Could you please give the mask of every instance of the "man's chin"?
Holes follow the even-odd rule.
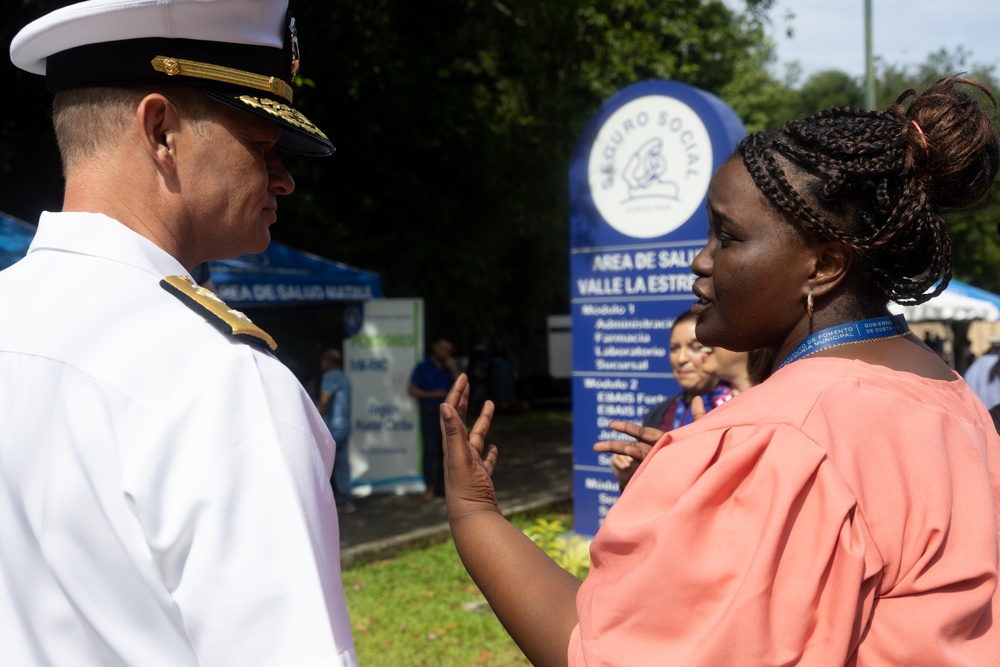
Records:
[[[265,252],[270,244],[270,237],[268,234],[267,237],[232,246],[228,250],[223,256],[214,257],[213,259],[223,260],[236,258],[245,255],[259,254]]]
[[[263,252],[269,247],[271,240],[271,235],[268,227],[264,227],[250,244],[248,244],[249,249],[240,254],[258,254]]]

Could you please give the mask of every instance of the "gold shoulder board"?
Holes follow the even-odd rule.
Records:
[[[271,336],[252,322],[245,314],[229,307],[211,291],[198,286],[189,277],[176,275],[163,278],[159,285],[178,298],[189,307],[205,317],[207,321],[220,331],[229,335],[251,338],[266,345],[272,351],[277,348],[277,344]]]

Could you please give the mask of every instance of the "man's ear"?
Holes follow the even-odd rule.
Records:
[[[853,255],[841,244],[834,242],[827,242],[814,248],[814,256],[812,270],[809,277],[809,284],[814,296],[819,297],[829,293],[846,279],[853,264]]]
[[[176,134],[180,129],[180,117],[176,108],[166,97],[158,93],[153,93],[146,96],[139,102],[135,114],[135,123],[140,136],[140,141],[143,149],[164,173],[172,174],[176,168]]]

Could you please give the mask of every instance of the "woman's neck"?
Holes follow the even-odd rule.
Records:
[[[753,385],[748,374],[743,372],[741,375],[735,377],[722,379],[727,384],[728,384],[734,395],[736,395],[749,388]]]

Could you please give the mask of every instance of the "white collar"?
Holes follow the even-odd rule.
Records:
[[[100,257],[126,264],[160,277],[168,275],[191,275],[175,258],[146,238],[112,218],[100,213],[64,212],[43,212],[40,217],[38,228],[28,250],[28,254],[38,251],[49,250],[63,251]]]

